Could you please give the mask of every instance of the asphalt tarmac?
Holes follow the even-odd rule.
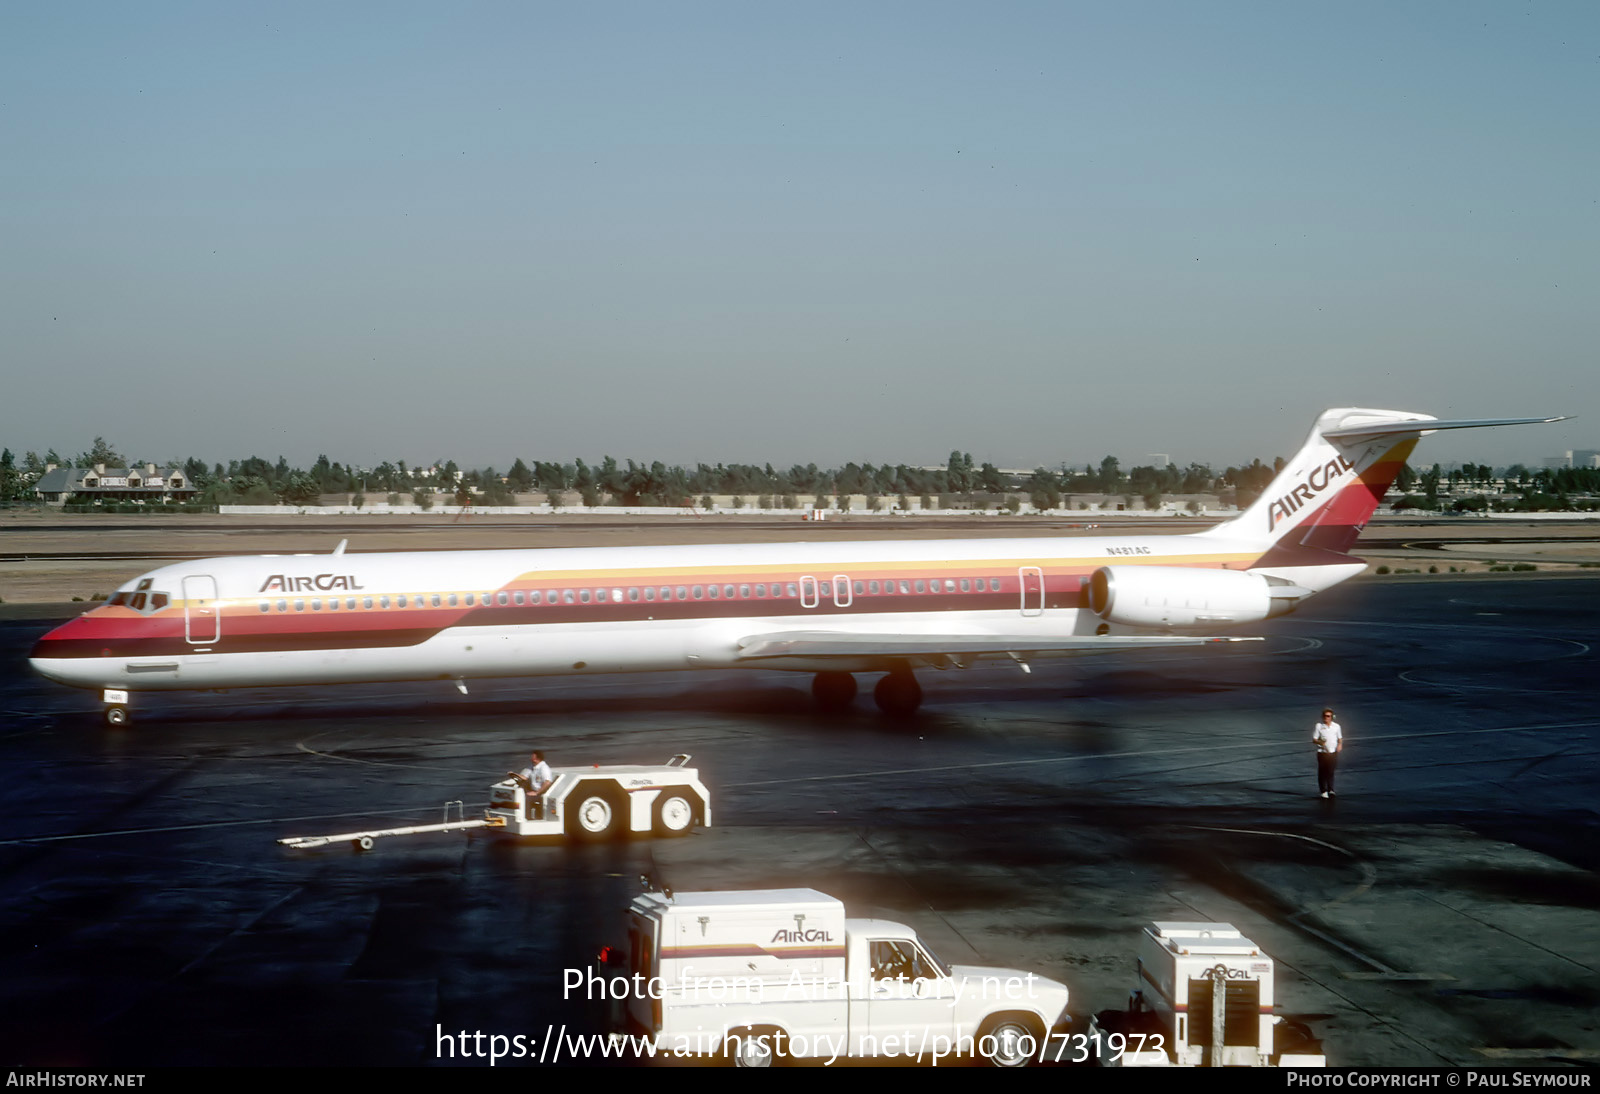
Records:
[[[601,1063],[570,1038],[602,1030],[603,1006],[563,992],[564,973],[621,938],[621,914],[645,873],[676,889],[812,886],[844,899],[851,912],[909,922],[948,961],[1014,966],[1067,982],[1077,1020],[1127,999],[1139,927],[1153,919],[1229,920],[1278,959],[1280,1009],[1310,1024],[1334,1064],[1592,1063],[1600,1054],[1600,714],[1595,709],[1597,578],[1534,576],[1353,582],[1260,629],[1264,643],[1039,662],[1029,676],[1010,664],[921,673],[926,705],[908,722],[882,719],[865,696],[842,718],[814,714],[805,675],[737,672],[488,682],[461,696],[446,684],[248,691],[136,699],[131,730],[102,728],[95,697],[34,678],[24,658],[53,612],[9,605],[0,624],[0,734],[8,770],[0,806],[0,1060],[129,1072],[170,1065],[487,1065],[487,1055],[462,1058],[460,1032],[568,1042],[568,1062]],[[448,833],[381,840],[372,852],[283,850],[276,838],[436,820],[446,799],[481,808],[491,783],[541,745],[554,765],[658,761],[688,751],[714,793],[715,827],[682,839],[584,847]],[[1323,704],[1334,706],[1349,738],[1335,800],[1317,798],[1310,731]]]

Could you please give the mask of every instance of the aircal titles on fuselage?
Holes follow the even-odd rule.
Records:
[[[1345,473],[1354,470],[1354,465],[1340,454],[1324,464],[1312,468],[1303,481],[1290,491],[1274,500],[1268,508],[1270,532],[1280,520],[1287,518],[1315,499],[1317,495],[1338,482]]]
[[[267,577],[258,592],[307,592],[340,590],[347,591],[356,591],[364,589],[364,585],[358,583],[354,575],[325,573],[314,575],[295,575],[275,574]]]

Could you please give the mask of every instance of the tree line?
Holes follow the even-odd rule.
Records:
[[[761,508],[792,507],[842,496],[939,498],[945,503],[1006,494],[1022,494],[1038,509],[1056,509],[1068,494],[1121,495],[1155,508],[1167,494],[1230,494],[1241,508],[1253,502],[1282,468],[1282,458],[1265,463],[1258,459],[1217,472],[1205,464],[1121,467],[1117,457],[1105,456],[1097,466],[1038,468],[1025,475],[974,462],[969,452],[952,451],[944,467],[850,462],[827,470],[813,463],[786,468],[742,463],[685,466],[604,456],[596,465],[577,457],[569,462],[516,459],[503,475],[493,467],[465,468],[442,458],[424,467],[397,460],[362,469],[319,455],[309,468],[292,467],[282,455],[272,462],[257,456],[209,464],[199,458],[159,461],[128,460],[100,436],[89,449],[67,460],[51,449],[43,457],[29,450],[19,462],[9,448],[0,451],[0,503],[32,500],[34,487],[49,464],[71,467],[142,467],[146,461],[181,469],[197,492],[197,504],[315,504],[322,494],[340,494],[398,503],[405,494],[424,507],[437,500],[454,504],[510,505],[516,496],[542,493],[555,505],[577,492],[583,505],[678,506],[712,494],[754,499]],[[1503,478],[1525,496],[1558,500],[1600,492],[1600,470],[1579,468],[1530,470],[1519,463],[1497,476],[1489,465],[1468,464],[1445,474],[1437,464],[1421,473],[1403,467],[1396,485],[1414,508],[1440,508],[1441,489],[1485,488]]]

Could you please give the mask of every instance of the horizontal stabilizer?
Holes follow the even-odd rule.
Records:
[[[1067,636],[1025,635],[948,635],[858,634],[843,632],[788,632],[750,636],[739,641],[741,659],[789,657],[819,658],[1004,656],[1014,654],[1070,653],[1197,645],[1224,642],[1261,641],[1257,638],[1226,638],[1195,636],[1164,636],[1089,635]]]
[[[1354,440],[1363,438],[1416,433],[1424,434],[1443,429],[1477,428],[1529,424],[1546,424],[1567,420],[1570,415],[1540,418],[1468,419],[1455,420],[1415,419],[1369,422],[1357,426],[1323,431],[1321,436],[1341,440]]]

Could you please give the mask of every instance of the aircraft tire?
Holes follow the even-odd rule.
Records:
[[[910,670],[898,670],[885,675],[877,684],[874,691],[875,702],[883,713],[892,717],[906,717],[914,713],[920,705],[922,694],[920,686]]]
[[[109,728],[124,728],[129,724],[130,718],[128,710],[125,706],[117,705],[112,705],[105,708],[103,715],[105,723]]]
[[[812,693],[814,701],[819,710],[829,713],[840,712],[849,706],[856,696],[858,689],[854,674],[838,671],[818,672],[813,678]]]

